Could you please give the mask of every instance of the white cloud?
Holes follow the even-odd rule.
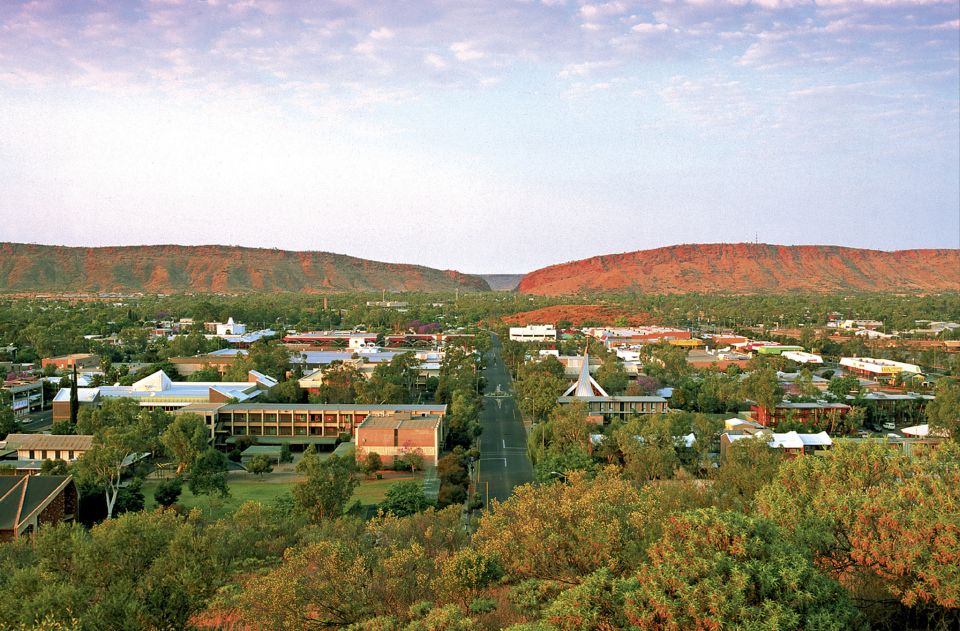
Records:
[[[439,70],[447,69],[450,65],[446,59],[435,53],[430,53],[425,56],[423,61],[427,65]]]
[[[374,30],[369,33],[369,37],[374,40],[378,40],[379,41],[392,39],[395,35],[394,31],[386,27],[381,27],[381,28]]]
[[[669,29],[668,25],[663,23],[637,23],[631,29],[632,31],[643,34],[649,34],[653,33],[664,32]]]
[[[449,47],[451,51],[458,60],[466,62],[478,60],[485,57],[485,53],[476,49],[474,43],[466,41],[461,41],[453,44]]]

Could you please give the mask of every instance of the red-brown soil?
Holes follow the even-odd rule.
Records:
[[[877,292],[925,292],[960,291],[960,249],[905,250],[889,252],[830,246],[784,246],[760,244],[704,244],[674,246],[651,250],[602,256],[551,266],[526,274],[517,288],[522,293],[545,295],[565,295],[600,292],[685,293],[723,293],[740,294],[801,292],[830,293],[854,291]]]

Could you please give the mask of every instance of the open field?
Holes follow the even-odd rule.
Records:
[[[261,479],[234,474],[229,479],[230,496],[224,499],[205,496],[194,496],[185,483],[178,504],[188,510],[198,507],[206,516],[216,519],[224,516],[234,511],[247,501],[269,503],[292,490],[299,478],[285,475],[274,477],[268,474]],[[362,478],[354,493],[352,501],[358,501],[365,506],[374,506],[383,500],[389,487],[399,481],[415,479],[412,475],[394,474],[390,473],[386,479],[379,480]],[[144,482],[143,491],[145,502],[145,510],[152,510],[157,506],[154,495],[160,480],[151,479]]]

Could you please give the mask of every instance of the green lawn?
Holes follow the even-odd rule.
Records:
[[[286,476],[279,480],[272,479],[269,474],[260,479],[231,476],[229,483],[230,497],[224,499],[193,495],[185,483],[178,504],[187,509],[199,508],[206,516],[215,519],[224,516],[234,511],[247,501],[255,501],[267,504],[292,489],[296,483]],[[388,488],[405,477],[398,479],[372,480],[362,478],[354,493],[353,500],[359,500],[361,504],[371,506],[383,501]],[[160,481],[152,479],[145,482],[142,489],[145,499],[145,510],[152,510],[157,506],[153,495]]]

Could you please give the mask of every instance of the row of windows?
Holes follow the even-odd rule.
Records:
[[[298,427],[292,428],[288,426],[262,426],[253,425],[248,427],[244,426],[230,427],[231,434],[236,435],[271,436],[324,436],[335,437],[339,436],[340,431],[335,428],[311,427],[308,435],[307,428],[303,427]]]
[[[29,450],[29,459],[33,460],[38,459],[44,460],[48,459],[56,459],[75,460],[75,452],[72,450],[63,451],[59,450]]]

